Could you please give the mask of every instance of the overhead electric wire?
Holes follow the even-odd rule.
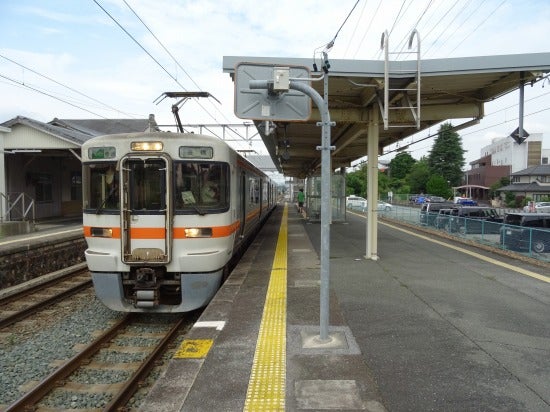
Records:
[[[348,51],[351,44],[351,38],[352,40],[355,36],[356,31],[357,33],[357,29],[361,20],[367,4],[369,0],[365,0],[356,24],[353,31],[345,51],[344,53],[344,57],[346,56]]]
[[[44,95],[50,97],[67,104],[72,106],[81,110],[83,110],[96,116],[106,119],[105,117],[101,115],[84,108],[77,105],[55,96],[49,93],[47,93],[36,88],[29,86],[29,85],[11,78],[0,74],[0,78],[1,77],[12,82],[29,89]]]
[[[487,15],[485,19],[480,22],[468,35],[463,38],[461,42],[456,45],[454,49],[449,52],[448,55],[453,53],[464,41],[474,33],[476,32],[478,28],[486,22],[489,18],[493,16],[496,11],[507,1],[503,0],[502,2]]]
[[[434,51],[434,52],[440,49],[449,39],[453,38],[454,34],[463,26],[464,22],[468,21],[470,18],[483,4],[482,2],[478,2],[476,7],[459,23],[454,26],[455,28],[449,35],[446,40],[441,43]],[[453,23],[458,16],[462,15],[470,5],[472,2],[472,0],[468,0],[468,1],[459,11],[453,20]],[[426,56],[435,44],[435,40],[426,50],[425,54]],[[450,28],[450,24],[446,26]],[[445,32],[443,30],[442,34]]]
[[[353,58],[355,58],[365,39],[371,27],[372,23],[377,15],[383,0],[379,0],[378,6],[377,7],[369,22],[362,38],[353,56]]]
[[[97,0],[93,0],[96,5],[101,8],[108,17],[122,30],[152,59],[157,65],[185,91],[186,91],[185,87],[178,81],[176,77],[175,77],[156,59],[152,55],[149,51],[136,40],[134,36],[130,33],[110,14]]]
[[[388,35],[389,37],[392,33],[397,23],[400,19],[403,8],[407,0],[403,0],[403,3],[402,3],[399,11],[393,23],[391,28],[388,33]],[[378,50],[375,55],[375,58],[380,58],[381,55],[383,51],[382,49],[378,49]]]
[[[115,108],[94,98],[83,93],[71,87],[59,82],[52,78],[42,74],[20,63],[16,62],[16,61],[5,56],[0,54],[0,57],[20,67],[33,73],[50,81],[71,91],[78,94],[99,104],[110,109],[119,113],[122,113],[130,117],[134,117],[129,114]]]
[[[336,39],[338,35],[344,26],[356,7],[360,0],[356,0],[355,4],[354,5],[344,20],[340,27],[337,31],[332,40],[327,44],[327,48],[329,49],[333,46]]]
[[[513,118],[490,125],[483,128],[477,128],[470,132],[465,133],[461,133],[460,136],[463,137],[499,126],[503,125],[512,121],[519,120],[519,116]],[[408,146],[416,144],[438,135],[438,132],[434,134],[430,134],[419,139],[415,141],[410,142],[406,144]],[[526,114],[524,114],[524,118],[546,111],[550,110],[550,107],[548,107]],[[483,117],[485,118],[507,109],[511,108],[518,105],[514,105],[498,110]],[[399,148],[395,148],[386,152],[381,155],[383,156],[403,149]],[[537,96],[533,98],[526,100],[527,101],[534,100],[549,93],[545,93],[545,94]],[[410,151],[418,151],[426,148],[427,147],[421,147]]]
[[[114,23],[130,37],[149,57],[171,78],[185,91],[187,90],[178,80],[178,79],[171,74],[158,60],[154,58],[150,52],[136,40],[134,36],[125,29],[108,11],[99,4],[97,0],[93,0],[111,19]],[[204,107],[197,102],[201,108],[206,111],[206,113],[216,121],[217,121]],[[216,137],[221,138],[216,135]]]
[[[126,0],[123,0],[124,3],[147,30],[168,55],[171,57],[174,62],[184,73],[195,86],[200,90],[202,90],[201,88],[175,57],[161,41],[153,32],[145,22],[138,14],[128,3]],[[217,121],[213,115],[197,101],[197,104],[213,119],[217,122]],[[212,103],[211,103],[215,110],[222,115],[225,120],[229,121],[225,115]],[[229,129],[239,137],[244,140],[245,138],[236,131],[232,129]],[[181,87],[185,89],[180,83]]]
[[[413,31],[413,30],[417,29],[418,25],[427,12],[431,6],[434,0],[430,0],[429,2],[422,13],[408,33],[399,43],[397,47],[398,50],[399,48],[399,53],[402,53],[405,47],[406,47],[409,40],[410,35]]]

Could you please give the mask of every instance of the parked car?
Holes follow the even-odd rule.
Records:
[[[529,205],[524,206],[523,211],[526,212],[548,213],[550,213],[550,202],[536,202],[532,205],[527,204]]]
[[[450,218],[454,215],[456,216],[458,212],[458,208],[446,208],[444,209],[440,209],[435,219],[433,224],[436,228],[441,229],[445,228],[446,230],[448,227],[448,223]]]
[[[366,209],[367,205],[367,201],[365,198],[353,195],[346,197],[346,204],[347,208],[351,208]]]
[[[474,200],[470,198],[462,197],[455,197],[454,199],[454,203],[466,206],[476,206],[477,204],[478,203]]]
[[[422,205],[419,217],[421,225],[425,225],[429,226],[434,225],[435,220],[438,215],[439,211],[442,209],[455,207],[456,205],[452,203],[447,202],[441,203],[431,202],[427,202]]]
[[[485,234],[496,234],[500,233],[500,229],[503,222],[503,217],[499,215],[495,208],[478,206],[463,206],[456,209],[457,210],[456,216],[452,216],[449,220],[447,229],[451,232],[458,232],[462,234],[482,233]]]
[[[425,199],[427,200],[425,201],[434,203],[438,202],[439,203],[446,202],[446,199],[440,196],[430,196]]]
[[[427,197],[424,195],[421,195],[417,196],[414,202],[416,204],[423,204],[427,201]]]
[[[360,197],[354,196],[350,196],[346,198],[346,204],[347,208],[352,209],[359,209],[366,212],[368,205],[367,199]],[[390,204],[379,200],[377,203],[377,210],[382,211],[389,211],[394,207]]]
[[[550,213],[533,213],[521,212],[519,213],[510,213],[506,214],[500,234],[500,241],[502,246],[507,249],[518,251],[532,251],[537,253],[550,252]]]
[[[393,208],[394,207],[390,204],[382,201],[378,201],[377,204],[377,210],[380,211],[385,211],[387,212],[392,210]]]

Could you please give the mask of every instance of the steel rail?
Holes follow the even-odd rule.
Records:
[[[34,285],[26,287],[18,291],[4,297],[0,298],[0,305],[4,305],[21,299],[22,298],[52,286],[70,279],[71,277],[75,277],[81,274],[88,273],[87,267],[83,268],[79,265],[76,265],[70,268],[67,268],[68,272],[43,282],[38,283]]]
[[[37,386],[27,393],[21,398],[8,406],[5,412],[14,412],[28,410],[34,410],[33,406],[46,396],[50,391],[58,386],[58,382],[64,379],[81,366],[83,362],[102,349],[103,345],[110,341],[118,333],[120,329],[128,325],[134,317],[133,314],[128,314],[114,325],[110,329],[106,331],[98,338],[87,346],[82,351],[66,362],[42,381]]]
[[[164,338],[158,343],[154,349],[124,385],[121,389],[104,408],[103,411],[118,411],[125,407],[140,385],[142,381],[151,371],[155,366],[157,361],[165,352],[167,347],[177,335],[178,332],[183,323],[189,320],[183,315],[168,332]]]
[[[92,280],[86,280],[64,291],[37,303],[29,306],[15,313],[4,318],[0,319],[0,329],[6,327],[23,319],[43,309],[67,298],[67,297],[75,294],[82,290],[86,289],[92,286]]]

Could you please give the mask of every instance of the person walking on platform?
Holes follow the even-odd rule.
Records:
[[[304,188],[301,188],[298,193],[297,197],[298,203],[298,211],[300,214],[303,213],[303,207],[305,199],[305,195],[303,189]]]

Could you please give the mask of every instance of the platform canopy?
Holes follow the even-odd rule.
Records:
[[[332,145],[336,147],[332,154],[332,165],[334,169],[350,165],[352,161],[367,155],[367,125],[373,116],[373,110],[378,110],[376,123],[379,134],[378,153],[382,153],[384,147],[402,140],[420,131],[447,120],[462,119],[452,123],[456,126],[473,124],[484,116],[484,104],[519,88],[521,83],[526,84],[539,80],[550,71],[550,53],[421,60],[419,67],[417,60],[395,61],[390,62],[366,60],[330,60],[329,77],[328,104],[331,118],[336,124],[331,131]],[[322,119],[316,106],[312,105],[311,115],[307,121],[275,121],[266,129],[264,119],[253,119],[262,138],[278,170],[286,176],[302,178],[320,173],[321,153],[316,149],[321,141],[321,128],[316,124]],[[304,66],[310,68],[312,77],[319,76],[322,62],[317,61],[319,71],[313,72],[313,59],[240,56],[223,56],[223,70],[235,80],[235,68],[242,63],[262,64],[276,66]],[[416,107],[418,93],[420,97],[419,123],[415,122],[415,111],[403,107]],[[314,81],[309,84],[323,97],[323,81]],[[387,124],[383,122],[385,107],[388,107]],[[384,99],[386,84],[388,89],[388,98]],[[419,82],[414,73],[420,72]]]

